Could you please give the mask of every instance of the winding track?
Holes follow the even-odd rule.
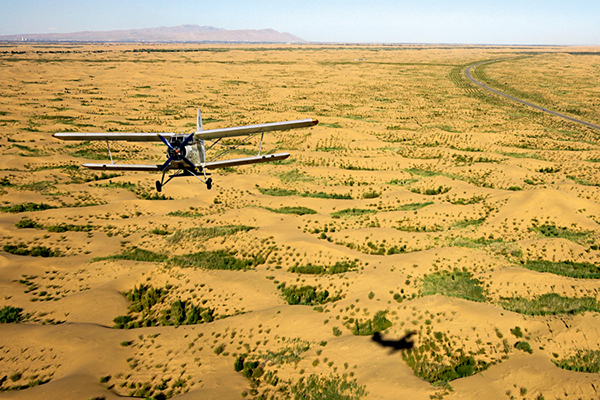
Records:
[[[540,111],[565,119],[569,121],[595,129],[600,130],[600,125],[593,124],[582,120],[577,119],[567,115],[553,111],[547,109],[534,104],[512,96],[490,87],[476,80],[471,74],[471,69],[484,64],[504,60],[506,59],[498,59],[496,60],[485,61],[470,65],[464,71],[465,76],[471,81],[477,85],[500,96],[533,108]]]

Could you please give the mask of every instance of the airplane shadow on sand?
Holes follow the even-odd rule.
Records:
[[[390,348],[390,354],[402,350],[408,350],[413,348],[414,344],[411,338],[417,332],[411,331],[401,338],[397,340],[386,340],[382,339],[380,332],[375,332],[372,337],[372,341],[377,342],[380,346]]]

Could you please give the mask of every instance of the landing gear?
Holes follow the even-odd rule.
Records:
[[[197,178],[202,182],[206,184],[208,190],[212,189],[213,182],[212,178],[207,178],[205,172],[204,174],[205,180],[203,180],[195,174],[193,170],[189,169],[181,169],[180,172],[169,176],[169,177],[165,182],[165,175],[167,170],[163,171],[162,178],[160,181],[158,179],[155,183],[157,192],[161,192],[163,187],[172,179],[176,177],[192,176]]]

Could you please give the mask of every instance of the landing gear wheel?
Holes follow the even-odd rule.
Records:
[[[207,188],[209,191],[212,187],[212,178],[210,178],[206,181]]]
[[[160,193],[162,189],[162,187],[161,182],[157,180],[156,183],[156,188],[157,192],[159,192]]]

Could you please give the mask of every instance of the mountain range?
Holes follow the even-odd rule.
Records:
[[[182,25],[174,27],[164,27],[140,29],[101,31],[85,31],[66,33],[26,34],[0,36],[0,41],[72,41],[95,42],[245,42],[282,43],[292,42],[297,43],[306,41],[289,33],[282,33],[271,29],[251,30],[229,30],[207,26],[189,25]]]

